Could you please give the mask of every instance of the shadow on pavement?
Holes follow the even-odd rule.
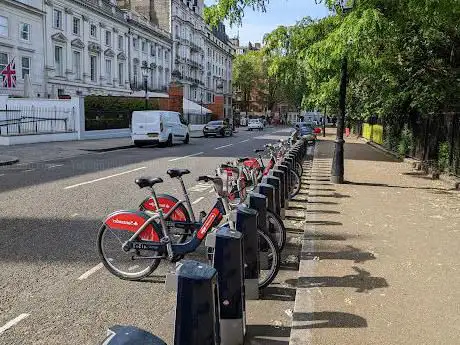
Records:
[[[263,291],[260,297],[262,301],[263,300],[267,300],[288,301],[295,301],[296,291],[296,289],[294,288],[278,287],[274,287],[270,286],[263,290]]]
[[[363,252],[359,249],[352,246],[348,245],[346,250],[342,250],[334,252],[325,251],[313,252],[301,252],[301,260],[313,260],[317,258],[321,260],[351,260],[357,263],[363,263],[369,260],[374,260],[376,259],[375,255],[369,252]]]
[[[344,150],[346,160],[362,160],[369,161],[392,162],[400,162],[396,158],[390,155],[386,154],[379,150],[372,147],[365,143],[346,143]]]
[[[356,292],[363,293],[378,288],[385,288],[389,286],[385,279],[381,277],[372,277],[370,273],[357,267],[352,267],[359,274],[353,275],[347,275],[342,277],[330,276],[306,277],[299,277],[297,281],[293,280],[287,280],[286,283],[297,286],[297,288],[329,287],[347,287],[356,288]]]
[[[245,340],[245,344],[250,345],[288,345],[291,331],[291,328],[287,327],[283,327],[268,325],[248,325]],[[287,338],[284,340],[279,338]],[[271,338],[277,338],[275,339],[269,339]]]
[[[345,181],[346,184],[358,186],[380,187],[389,188],[413,189],[420,190],[431,190],[449,194],[449,190],[456,190],[454,189],[446,189],[431,187],[419,187],[407,186],[393,185],[378,183],[355,182],[349,181]]]
[[[339,193],[333,193],[331,194],[309,194],[310,197],[330,198],[350,198],[350,196],[348,195],[343,194]]]
[[[318,232],[312,233],[305,232],[304,239],[307,240],[320,241],[318,240],[344,241],[350,238],[354,237],[354,236],[336,233],[327,232],[327,233],[322,232]]]
[[[324,312],[300,313],[293,313],[293,322],[312,322],[311,324],[301,325],[295,325],[291,328],[296,329],[321,328],[362,328],[367,327],[367,321],[362,317],[353,314],[340,312],[322,311]]]

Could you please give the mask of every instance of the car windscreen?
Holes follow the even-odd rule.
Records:
[[[211,121],[207,124],[213,126],[221,125],[224,123],[221,121]]]
[[[257,119],[251,119],[250,118],[249,123],[256,123],[261,122]]]

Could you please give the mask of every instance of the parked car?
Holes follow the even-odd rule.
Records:
[[[228,120],[224,119],[225,120],[221,120],[211,121],[206,124],[203,129],[203,133],[205,137],[212,136],[210,135],[215,136],[219,135],[223,136],[223,137],[227,135],[232,136],[233,132]]]
[[[298,131],[301,136],[306,138],[308,143],[310,144],[314,143],[317,137],[316,132],[315,134],[314,128],[315,128],[313,124],[304,122],[297,122],[294,126],[294,128]]]
[[[249,119],[248,124],[248,130],[252,131],[252,130],[256,129],[261,130],[263,130],[264,126],[263,122],[259,119]]]
[[[161,146],[171,146],[175,143],[183,143],[188,144],[190,139],[188,124],[180,113],[171,111],[135,111],[132,113],[131,128],[131,135],[134,145],[139,146],[158,143]]]

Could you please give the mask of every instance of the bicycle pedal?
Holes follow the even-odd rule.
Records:
[[[205,218],[207,215],[208,214],[204,211],[201,211],[199,214],[199,221],[202,222]]]
[[[183,259],[184,257],[184,255],[174,255],[172,259],[171,260],[172,263],[175,263]]]

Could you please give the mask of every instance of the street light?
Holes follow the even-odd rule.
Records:
[[[335,143],[335,148],[331,170],[331,175],[330,179],[332,183],[339,184],[344,183],[344,141],[343,136],[346,111],[346,91],[348,75],[347,74],[347,51],[345,51],[342,58],[341,69],[340,91],[339,94],[339,117],[337,125],[337,131]],[[353,0],[350,1],[346,0],[338,0],[337,4],[342,10],[342,14],[344,15],[350,12],[353,6]]]
[[[150,73],[151,69],[147,64],[148,63],[144,63],[141,68],[142,73],[144,82],[145,94],[145,109],[148,109],[148,77]]]

